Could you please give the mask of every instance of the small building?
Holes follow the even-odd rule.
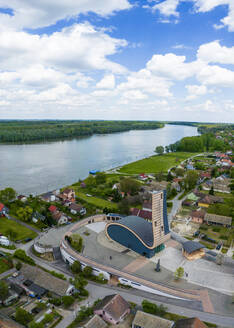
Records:
[[[60,279],[41,269],[37,267],[24,264],[20,271],[20,276],[14,278],[10,278],[12,282],[18,284],[25,289],[27,293],[29,292],[33,282],[35,288],[39,291],[38,286],[43,290],[47,290],[54,294],[58,296],[71,295],[75,292],[75,288],[68,281]],[[30,282],[28,287],[23,284],[27,281]]]
[[[201,210],[194,210],[196,211],[192,211],[190,214],[190,216],[193,222],[201,224],[203,223],[204,217],[206,213],[205,211]]]
[[[192,260],[199,259],[205,255],[205,253],[204,248],[206,247],[198,242],[192,241],[187,241],[182,244],[182,253],[188,260]]]
[[[52,218],[56,221],[58,225],[66,224],[68,221],[68,217],[63,213],[59,211],[56,211],[52,213]]]
[[[106,322],[99,316],[95,314],[84,326],[84,328],[106,328],[107,326]]]
[[[69,206],[70,211],[72,214],[76,214],[85,215],[86,213],[86,208],[80,205],[75,203],[71,203]]]
[[[143,173],[142,172],[139,176],[139,179],[142,181],[146,181],[148,178],[148,176]]]
[[[46,192],[48,193],[41,194],[40,197],[43,201],[48,202],[54,201],[56,200],[56,196],[52,193],[54,192]]]
[[[130,306],[129,304],[124,298],[117,294],[113,294],[115,295],[110,295],[103,298],[94,308],[94,313],[98,315],[104,319],[107,322],[115,325],[123,321],[126,316],[130,313]]]
[[[208,213],[207,212],[204,218],[204,222],[208,224],[213,224],[220,225],[228,227],[231,227],[232,223],[232,217],[225,216],[219,215]]]
[[[9,209],[2,203],[0,203],[0,216],[4,216],[9,213]]]
[[[48,209],[51,213],[55,213],[57,211],[57,207],[54,205],[50,205]]]
[[[71,201],[75,201],[75,191],[72,189],[66,188],[62,193],[66,198],[66,199]]]
[[[19,200],[23,202],[26,202],[27,201],[27,197],[24,195],[20,195],[16,198]]]
[[[169,328],[173,327],[174,322],[148,313],[143,312],[138,310],[132,323],[132,328]]]
[[[211,196],[207,195],[206,196],[200,199],[199,198],[198,205],[200,207],[208,208],[212,203],[213,205],[213,202],[210,197]]]
[[[32,220],[35,224],[36,223],[39,221],[44,222],[46,218],[41,214],[39,212],[35,211],[32,216]]]
[[[195,317],[193,318],[191,318],[181,319],[176,322],[173,328],[208,328],[208,326],[202,322],[199,318]]]
[[[192,201],[195,202],[199,199],[198,195],[197,197],[193,192],[187,195],[187,199]]]

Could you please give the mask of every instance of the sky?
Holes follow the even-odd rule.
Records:
[[[0,0],[0,119],[94,119],[125,120],[166,120],[212,122],[234,122],[234,0],[45,0]]]

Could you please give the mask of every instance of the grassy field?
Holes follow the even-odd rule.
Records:
[[[99,208],[106,208],[104,207],[110,208],[117,209],[117,204],[100,198],[94,197],[95,196],[90,197],[83,193],[79,192],[78,191],[77,195],[79,198],[93,205],[94,205]]]
[[[120,168],[119,172],[129,174],[151,173],[166,172],[170,168],[174,166],[179,164],[182,161],[187,159],[192,156],[196,155],[196,153],[190,153],[179,152],[175,153],[171,153],[162,155],[157,155],[141,160],[128,164]]]
[[[2,258],[1,257],[0,262],[0,274],[10,269],[10,267],[7,263],[6,264]]]
[[[6,219],[7,218],[1,217],[0,218],[0,232],[1,234],[6,236],[9,230],[11,230],[15,232],[16,234],[15,240],[22,240],[26,238],[34,238],[38,235],[36,233],[32,231],[20,224],[14,221]]]

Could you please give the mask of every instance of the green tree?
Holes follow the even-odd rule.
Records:
[[[32,217],[33,209],[31,207],[27,206],[24,208],[22,207],[18,209],[16,213],[19,219],[26,222],[30,221]]]
[[[29,323],[28,327],[31,328],[44,328],[44,323],[42,322],[37,322],[33,321]]]
[[[198,178],[198,173],[196,171],[192,170],[188,171],[187,172],[186,177],[184,181],[185,181],[185,186],[187,190],[193,189],[196,185]]]
[[[209,194],[212,195],[214,195],[214,190],[213,185],[209,191]]]
[[[91,278],[93,273],[93,271],[92,267],[88,266],[84,266],[86,267],[83,269],[83,274],[85,278]]]
[[[160,155],[162,155],[164,152],[164,147],[162,146],[158,146],[155,148],[155,152]]]
[[[19,261],[18,260],[15,266],[18,271],[20,271],[20,270],[22,267],[22,263]]]
[[[62,301],[66,309],[67,308],[68,308],[74,303],[75,299],[73,296],[69,296],[67,295],[62,297]]]
[[[74,285],[76,289],[80,291],[80,290],[84,289],[84,288],[87,284],[88,283],[87,280],[83,279],[85,278],[79,275],[76,275],[75,278],[74,282],[73,280],[73,285]]]
[[[77,274],[81,272],[82,270],[81,263],[79,261],[75,261],[71,266],[71,271],[75,274]]]
[[[15,315],[15,319],[16,321],[24,326],[28,326],[26,325],[33,320],[33,315],[28,312],[22,308],[18,308],[16,311]]]
[[[138,192],[141,186],[141,184],[137,181],[133,179],[129,178],[125,178],[120,181],[120,185],[121,191],[125,193],[129,193],[133,195]]]
[[[2,280],[0,280],[0,300],[3,301],[7,298],[8,294],[8,286],[6,282]]]
[[[181,279],[184,275],[184,268],[182,267],[178,267],[175,272],[174,275],[175,279],[177,280]]]
[[[15,199],[17,194],[15,190],[14,189],[9,187],[10,188],[5,188],[5,189],[0,191],[0,200],[3,202],[9,202]]]
[[[118,210],[120,214],[124,214],[128,215],[130,211],[130,205],[128,200],[126,199],[122,199],[120,203],[118,205]]]

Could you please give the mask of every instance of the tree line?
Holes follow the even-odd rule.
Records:
[[[149,121],[76,121],[71,121],[0,121],[0,143],[32,142],[37,141],[43,141],[72,138],[84,136],[90,136],[94,134],[103,134],[128,131],[133,130],[139,130],[156,129],[164,127],[164,123]]]

